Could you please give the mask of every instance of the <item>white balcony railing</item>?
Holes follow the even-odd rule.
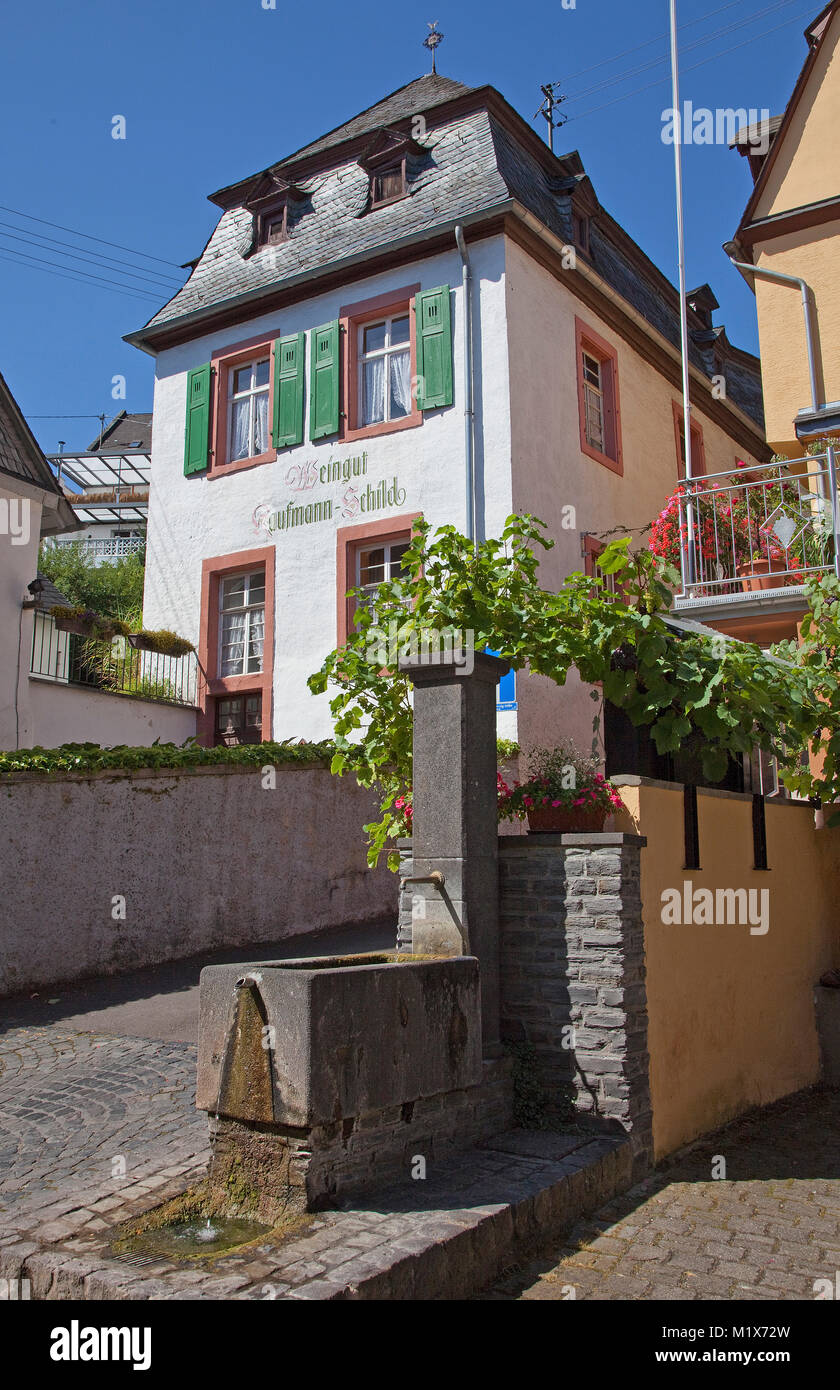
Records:
[[[72,534],[51,538],[51,544],[62,547],[74,544],[79,546],[83,553],[94,559],[114,560],[127,557],[145,547],[145,537],[76,538]]]
[[[682,575],[682,591],[677,602],[735,600],[760,592],[801,589],[809,575],[829,573],[840,576],[840,553],[835,452],[830,448],[825,453],[753,468],[744,466],[683,481],[654,526],[651,547],[676,559]]]

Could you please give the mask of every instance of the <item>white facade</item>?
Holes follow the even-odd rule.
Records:
[[[337,530],[343,527],[421,512],[433,528],[448,523],[464,529],[466,522],[464,399],[464,306],[460,258],[453,241],[452,252],[342,286],[339,290],[159,354],[154,401],[153,467],[148,529],[144,618],[147,627],[172,629],[199,645],[202,560],[269,545],[276,553],[272,737],[321,739],[333,732],[327,697],[312,697],[305,682],[337,644]],[[221,348],[264,335],[270,337],[311,330],[339,315],[339,307],[419,283],[423,289],[450,284],[454,361],[454,405],[426,413],[418,427],[349,442],[332,439],[309,442],[309,392],[303,444],[278,451],[276,461],[221,476],[186,477],[183,473],[187,374]],[[510,456],[510,393],[504,274],[504,238],[497,235],[472,246],[474,351],[482,385],[477,400],[477,493],[485,534],[499,533],[512,508]],[[265,511],[330,500],[333,517],[270,534],[254,517]],[[365,471],[340,482],[320,482],[328,464],[344,465],[354,459]],[[317,485],[299,491],[294,488],[303,466],[313,463]],[[373,493],[383,483],[385,505],[368,511],[362,506],[369,486]],[[515,737],[515,713],[500,715],[500,734]]]

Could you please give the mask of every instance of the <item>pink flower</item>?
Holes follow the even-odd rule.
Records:
[[[562,803],[558,800],[554,800],[551,804],[553,808],[555,808],[560,807]]]

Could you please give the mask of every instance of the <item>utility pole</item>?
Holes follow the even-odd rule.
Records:
[[[566,95],[558,93],[559,82],[542,84],[540,89],[545,99],[536,113],[535,117],[542,115],[547,122],[548,132],[548,142],[550,150],[554,152],[554,130],[565,124],[566,116],[560,116],[556,121],[554,115],[556,109],[566,100]]]

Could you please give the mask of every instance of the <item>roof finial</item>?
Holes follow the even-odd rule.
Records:
[[[438,20],[431,23],[427,22],[427,26],[430,31],[428,35],[423,41],[423,45],[431,50],[432,58],[432,73],[436,74],[436,49],[445,36],[437,30]]]

